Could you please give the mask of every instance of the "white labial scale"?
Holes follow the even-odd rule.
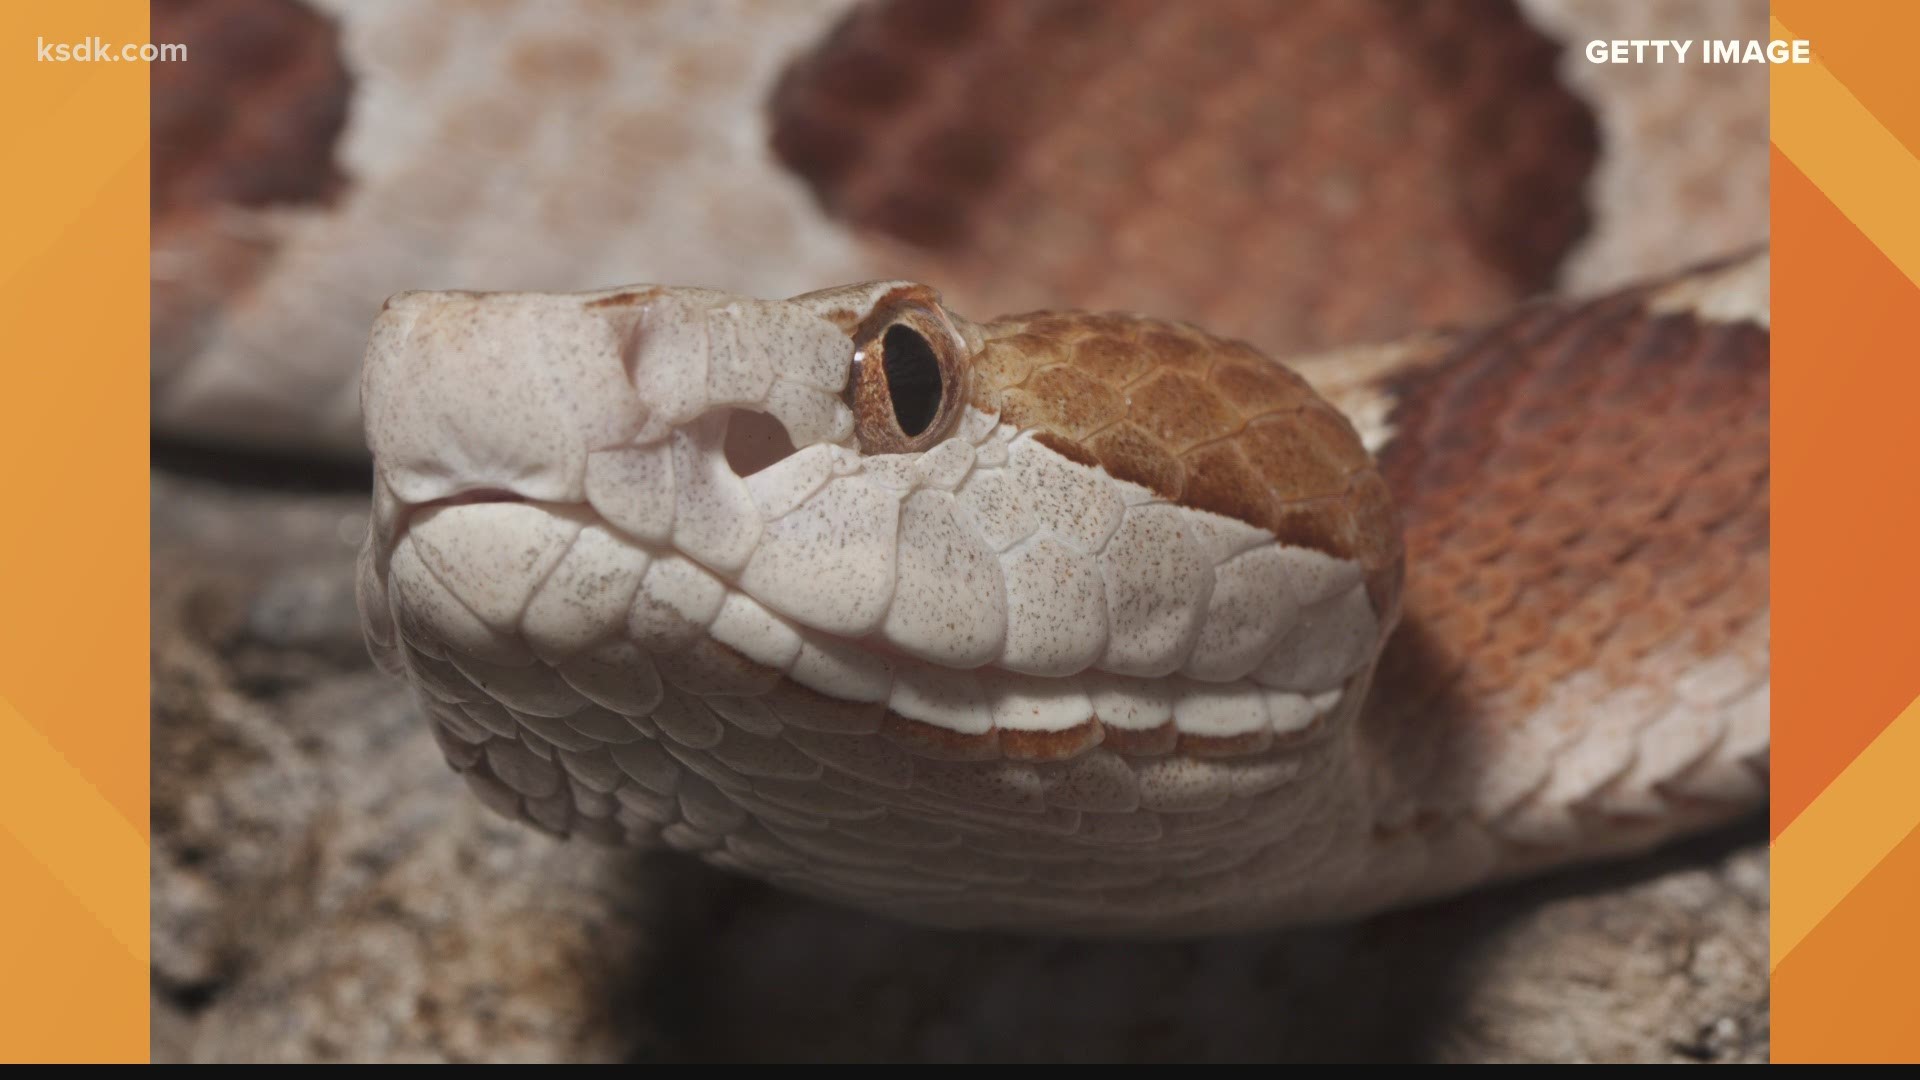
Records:
[[[1229,737],[1257,732],[1269,728],[1269,721],[1261,688],[1248,682],[1205,683],[1177,679],[1173,703],[1175,727],[1183,733],[1209,737]]]
[[[585,493],[594,510],[608,522],[626,534],[650,543],[663,544],[672,537],[675,481],[671,450],[665,439],[651,445],[598,450],[588,456],[585,475]]]
[[[975,468],[956,491],[961,505],[973,518],[989,545],[998,551],[1004,551],[1035,533],[1040,522],[1031,509],[1031,495],[1022,488],[1010,469],[1002,468]]]
[[[820,635],[803,633],[800,649],[789,671],[790,678],[800,685],[829,697],[848,702],[877,702],[887,700],[892,686],[894,667],[856,644]]]
[[[507,502],[432,507],[419,512],[409,530],[423,559],[442,582],[477,616],[497,630],[512,632],[535,590],[560,559],[588,519],[578,508]]]
[[[1178,669],[1191,652],[1213,589],[1213,566],[1196,541],[1192,523],[1196,510],[1156,503],[1128,508],[1120,525],[1100,556],[1109,616],[1109,640],[1099,667],[1112,672],[1147,677],[1162,676]]]
[[[777,671],[785,672],[798,657],[802,646],[800,635],[794,628],[751,598],[740,593],[729,592],[709,629],[713,640],[736,651],[752,662]]]
[[[619,536],[601,522],[584,525],[565,554],[540,585],[520,619],[520,631],[535,653],[551,663],[623,631],[632,602],[650,560],[644,550]]]
[[[1081,551],[1098,552],[1119,525],[1126,508],[1111,478],[1102,471],[1072,462],[1027,436],[1011,443],[1009,469],[1020,490],[1026,493],[1026,500],[1040,530]]]
[[[773,609],[808,626],[844,636],[858,636],[872,631],[883,617],[894,590],[899,497],[857,476],[836,478],[795,510],[769,523],[738,581],[740,587]]]
[[[724,574],[736,574],[752,552],[762,527],[758,509],[745,483],[728,466],[723,445],[726,423],[725,414],[714,414],[672,434],[671,440],[676,492],[672,543],[683,553]]]
[[[985,664],[999,654],[1007,625],[1007,599],[998,562],[969,518],[958,512],[951,495],[942,491],[918,491],[908,496],[900,510],[897,579],[894,595],[881,629],[887,641],[908,654],[948,667],[970,668]]]
[[[1050,537],[1040,536],[1021,544],[1001,556],[1007,607],[1007,631],[998,666],[1034,675],[1065,675],[1085,670],[1102,656],[1108,639],[1105,581],[1094,556],[1076,550]]]
[[[1301,609],[1317,605],[1351,590],[1364,590],[1364,572],[1359,563],[1353,560],[1339,558],[1307,548],[1283,546],[1282,550],[1287,560],[1286,587],[1295,605]]]
[[[915,663],[902,665],[896,669],[888,702],[889,709],[899,715],[963,734],[984,734],[992,728],[993,718],[987,696],[974,673]]]
[[[1298,608],[1288,583],[1293,570],[1292,550],[1275,543],[1268,543],[1230,558],[1216,567],[1209,606],[1193,650],[1182,670],[1193,679],[1223,681],[1242,678],[1270,655],[1276,642],[1297,616]]]
[[[745,478],[746,486],[762,518],[768,520],[779,518],[797,507],[813,495],[833,476],[836,455],[851,453],[840,447],[821,444],[808,446]]]
[[[977,674],[980,685],[987,697],[993,724],[999,728],[1024,731],[1061,731],[1086,723],[1094,717],[1094,706],[1075,678],[1044,678],[985,668]]]
[[[1105,725],[1129,731],[1143,731],[1160,727],[1173,719],[1173,688],[1169,679],[1140,679],[1089,671],[1080,678],[1081,687],[1088,695],[1097,715]]]
[[[397,634],[425,656],[443,662],[450,651],[459,651],[497,664],[532,663],[533,656],[518,638],[489,626],[444,584],[421,555],[416,539],[410,534],[397,543],[389,563],[390,596]]]
[[[1286,691],[1264,690],[1259,693],[1268,724],[1277,735],[1294,734],[1305,730],[1326,711],[1316,700],[1304,695]],[[1338,701],[1336,692],[1336,700],[1328,703],[1329,708]]]
[[[650,654],[663,655],[685,648],[701,636],[718,613],[729,590],[700,566],[679,555],[664,555],[653,560],[646,571],[628,614],[627,631],[632,642]]]
[[[1370,661],[1377,646],[1378,623],[1365,587],[1357,584],[1315,604],[1301,608],[1292,625],[1275,644],[1270,655],[1253,674],[1257,682],[1271,688],[1313,693],[1335,688]]]

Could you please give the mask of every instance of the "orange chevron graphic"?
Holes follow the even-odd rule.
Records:
[[[1914,194],[1920,191],[1920,161],[1816,58],[1814,63],[1776,77],[1776,88],[1782,80],[1791,80],[1791,89],[1779,89],[1772,98],[1772,138],[1774,142],[1913,283],[1920,284],[1920,215],[1914,214]],[[1772,23],[1776,38],[1796,36],[1775,18]]]
[[[1772,71],[1774,242],[1775,731],[1772,963],[1775,1061],[1892,1061],[1920,1057],[1910,981],[1920,965],[1920,930],[1911,919],[1920,890],[1920,788],[1911,779],[1920,757],[1920,714],[1911,613],[1920,603],[1920,573],[1910,556],[1920,525],[1920,488],[1888,480],[1920,473],[1911,402],[1920,399],[1920,208],[1920,102],[1907,52],[1920,28],[1920,5],[1776,3],[1772,35],[1810,38],[1816,63]]]
[[[1920,155],[1920,95],[1914,94],[1914,73],[1909,63],[1895,61],[1891,51],[1906,48],[1920,37],[1920,5],[1909,3],[1834,3],[1829,0],[1779,0],[1773,5],[1776,35],[1785,27],[1812,41],[1815,58],[1913,154]]]
[[[1920,822],[1920,791],[1912,783],[1912,765],[1920,759],[1920,698],[1916,698],[1775,840],[1772,849],[1772,966],[1776,969],[1812,931]]]
[[[1774,684],[1773,822],[1777,836],[1916,693],[1909,613],[1920,599],[1920,568],[1908,556],[1911,536],[1920,534],[1920,505],[1888,496],[1886,472],[1914,459],[1908,403],[1920,396],[1920,366],[1892,363],[1917,332],[1912,320],[1920,292],[1776,146],[1771,179],[1774,208],[1773,533],[1776,670]]]

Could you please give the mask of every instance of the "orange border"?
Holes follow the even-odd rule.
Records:
[[[61,4],[0,4],[0,129],[7,143],[6,197],[0,201],[0,319],[7,335],[0,384],[0,460],[6,467],[4,518],[0,522],[0,911],[0,1058],[23,1060],[146,1060],[149,1046],[147,611],[149,595],[147,325],[149,84],[146,64],[37,62],[37,40],[147,42],[147,4],[93,1]]]
[[[1772,70],[1773,212],[1773,468],[1775,641],[1773,791],[1773,1054],[1776,1061],[1894,1061],[1920,1058],[1913,973],[1920,970],[1920,777],[1920,649],[1911,622],[1920,605],[1920,417],[1920,97],[1909,52],[1920,31],[1920,4],[1775,0],[1772,35],[1809,39],[1816,63]]]

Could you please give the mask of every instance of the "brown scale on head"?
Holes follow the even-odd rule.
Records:
[[[1282,541],[1362,564],[1377,608],[1390,618],[1397,601],[1401,554],[1400,533],[1390,492],[1350,422],[1294,372],[1241,342],[1214,337],[1186,324],[1118,314],[1041,314],[1003,319],[981,327],[986,344],[971,362],[973,403],[1021,429],[1035,429],[1037,440],[1064,456],[1147,488],[1170,502],[1223,515],[1270,531]]]

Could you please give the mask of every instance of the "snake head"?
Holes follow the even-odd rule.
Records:
[[[650,840],[666,834],[651,796],[593,797],[624,775],[659,781],[684,766],[718,784],[791,782],[787,812],[743,794],[730,811],[774,822],[803,802],[909,803],[925,814],[1012,814],[1026,826],[1265,790],[1309,765],[1297,750],[1354,715],[1395,612],[1399,549],[1391,501],[1351,426],[1295,376],[1248,349],[1184,326],[1130,316],[1037,315],[975,325],[921,284],[882,281],[767,302],[701,289],[638,287],[583,294],[408,293],[390,300],[373,329],[362,387],[376,474],[375,522],[360,568],[361,599],[375,655],[418,685],[450,759],[491,803],[554,830]]]

